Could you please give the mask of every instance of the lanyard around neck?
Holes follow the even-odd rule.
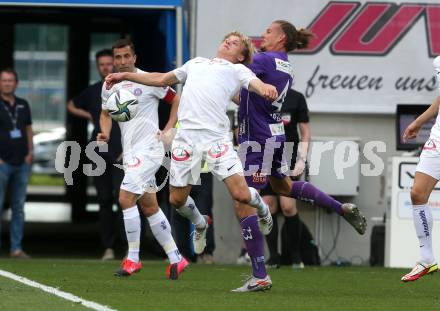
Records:
[[[17,121],[18,115],[17,110],[17,103],[14,104],[14,113],[12,114],[9,108],[8,108],[6,103],[2,100],[0,100],[1,101],[3,105],[2,105],[7,113],[13,125],[13,129],[16,129],[17,127]]]

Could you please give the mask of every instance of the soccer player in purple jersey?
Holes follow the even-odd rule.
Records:
[[[266,184],[268,179],[274,191],[280,195],[307,201],[322,207],[330,208],[346,219],[360,234],[364,234],[366,229],[366,220],[355,205],[348,203],[342,204],[307,182],[301,181],[293,181],[284,174],[288,169],[286,159],[283,159],[283,143],[286,139],[280,112],[287,90],[291,88],[293,77],[292,66],[289,62],[287,53],[297,49],[306,48],[314,34],[304,29],[297,30],[289,21],[277,20],[270,25],[264,34],[260,52],[254,56],[253,61],[248,67],[264,82],[276,86],[279,96],[274,102],[243,89],[240,94],[239,121],[239,132],[240,154],[245,157],[244,165],[246,180],[249,186],[261,190]],[[246,237],[247,227],[243,227],[243,235],[250,258],[260,258],[264,254],[262,245],[257,247],[251,244],[263,244],[263,239],[253,232],[253,240]],[[294,172],[300,175],[305,166],[307,148],[299,146],[298,157]],[[258,166],[257,171],[250,175],[246,173]],[[242,291],[248,291],[248,283],[241,288]],[[241,220],[250,223],[249,217]]]

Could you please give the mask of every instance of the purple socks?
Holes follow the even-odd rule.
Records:
[[[248,253],[250,257],[252,262],[253,276],[261,279],[265,278],[267,274],[265,266],[264,249],[264,241],[263,236],[259,229],[258,224],[258,220],[257,215],[252,215],[245,218],[241,219],[240,224],[242,228],[242,234],[245,244]]]
[[[291,190],[291,195],[293,198],[312,203],[318,206],[323,207],[330,208],[340,215],[343,215],[342,204],[328,195],[318,189],[311,184],[307,182],[301,181],[294,181]]]

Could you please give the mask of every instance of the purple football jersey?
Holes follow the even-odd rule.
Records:
[[[285,141],[284,128],[281,118],[280,110],[288,89],[291,88],[293,78],[292,71],[292,67],[285,52],[262,52],[255,55],[252,64],[248,66],[262,82],[276,86],[279,96],[273,103],[256,94],[243,89],[241,91],[239,111],[239,144],[248,141],[255,141],[261,143],[265,143],[267,138],[276,137],[276,141],[280,142]]]

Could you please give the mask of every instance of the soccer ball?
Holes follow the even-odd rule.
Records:
[[[121,89],[114,92],[107,100],[106,105],[108,111],[112,119],[118,122],[125,122],[130,120],[135,117],[138,107],[138,101],[135,95],[129,91],[125,89]]]

